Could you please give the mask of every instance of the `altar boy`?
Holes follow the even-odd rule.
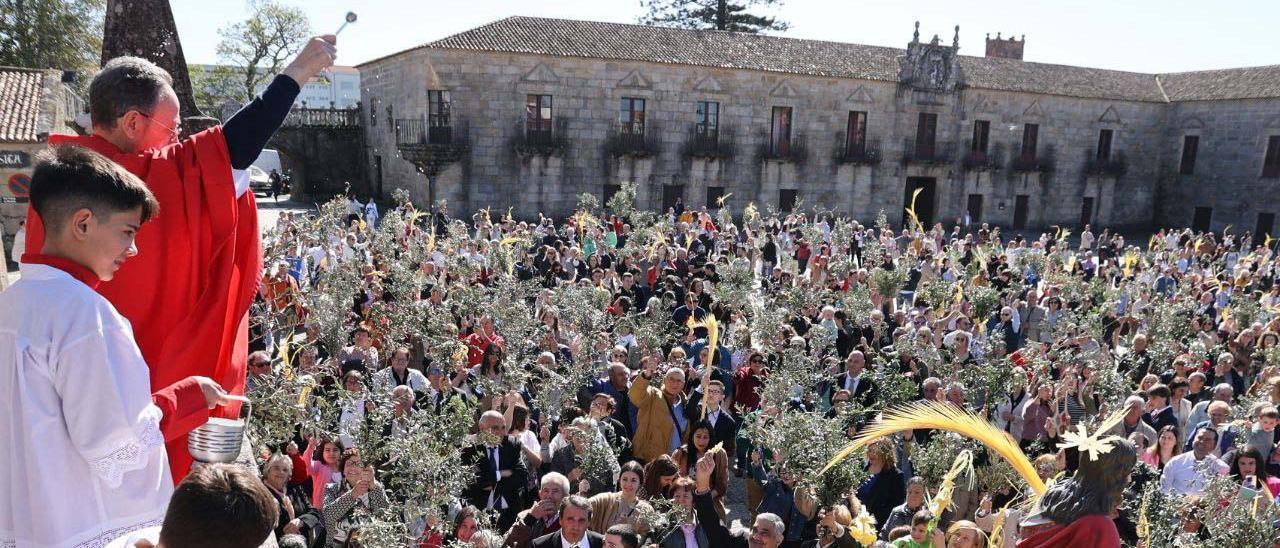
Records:
[[[0,546],[100,546],[125,531],[160,523],[173,490],[164,444],[166,438],[182,435],[207,420],[209,409],[226,401],[226,393],[209,378],[190,377],[151,394],[147,367],[133,338],[132,326],[92,287],[110,278],[135,253],[134,236],[142,224],[157,213],[157,201],[138,178],[96,153],[80,147],[61,147],[40,153],[32,178],[30,201],[48,231],[42,249],[21,256],[22,279],[0,295],[0,437],[6,446],[0,452]]]

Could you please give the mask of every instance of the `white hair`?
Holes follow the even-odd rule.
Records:
[[[767,513],[761,513],[756,516],[756,520],[763,520],[772,523],[776,532],[776,540],[782,541],[785,537],[785,525],[782,519],[776,514],[765,512]]]
[[[567,477],[557,472],[550,472],[541,477],[540,486],[545,486],[550,483],[560,486],[562,491],[566,496],[571,493],[570,490],[570,483]]]

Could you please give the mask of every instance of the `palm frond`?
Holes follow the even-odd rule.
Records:
[[[886,411],[878,420],[867,428],[852,442],[832,458],[820,473],[824,473],[856,451],[865,447],[878,439],[908,430],[921,429],[934,429],[947,431],[977,440],[1009,462],[1017,473],[1022,477],[1037,495],[1043,494],[1047,488],[1036,472],[1032,462],[1008,435],[987,421],[967,411],[948,404],[931,402],[918,402]]]

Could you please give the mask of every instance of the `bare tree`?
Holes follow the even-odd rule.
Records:
[[[727,0],[641,0],[641,5],[647,9],[647,13],[638,20],[643,24],[695,29],[722,30],[755,33],[766,31],[784,31],[789,28],[789,24],[774,17],[769,17],[748,13],[751,7],[781,7],[783,0],[742,0],[738,2],[731,2]]]
[[[220,30],[221,40],[217,48],[218,54],[222,61],[243,71],[240,75],[243,86],[238,90],[240,96],[232,98],[244,103],[255,95],[260,85],[280,72],[286,64],[304,45],[311,32],[307,16],[300,8],[280,5],[273,0],[259,0],[251,3],[253,12],[248,19]]]

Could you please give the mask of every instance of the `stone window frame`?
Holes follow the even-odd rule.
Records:
[[[1189,129],[1181,132],[1181,138],[1179,142],[1179,162],[1178,173],[1181,175],[1194,175],[1196,163],[1198,162],[1199,150],[1203,145],[1204,137],[1199,129]],[[1196,143],[1195,151],[1192,156],[1191,166],[1189,170],[1184,169],[1187,148],[1186,146],[1188,137],[1196,137]]]
[[[774,134],[775,129],[774,116],[778,109],[788,109],[789,113],[789,120],[787,126],[787,146],[788,152],[794,143],[797,135],[797,113],[799,110],[798,106],[793,102],[782,101],[768,103],[769,119],[766,145],[769,150],[776,151],[777,140]]]
[[[1262,178],[1280,178],[1280,129],[1269,128],[1264,131],[1262,142]]]
[[[1110,127],[1102,127],[1097,130],[1094,148],[1094,158],[1101,161],[1108,161],[1112,159],[1117,149],[1116,143],[1118,134],[1118,130]],[[1106,155],[1103,154],[1103,149],[1104,139],[1106,146]]]
[[[721,101],[717,98],[716,100],[706,99],[698,99],[694,101],[695,131],[705,134],[718,136],[721,126],[720,122],[723,110]],[[708,116],[703,110],[703,105],[715,105],[714,123],[707,123]]]

